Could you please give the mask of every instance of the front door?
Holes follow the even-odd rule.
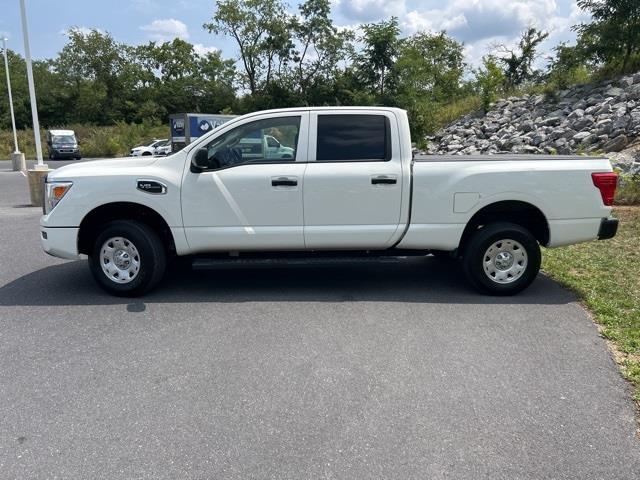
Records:
[[[392,135],[392,129],[397,132],[397,121],[394,115],[386,110],[376,114],[361,114],[356,112],[312,112],[310,119],[309,163],[304,178],[304,193],[305,241],[307,249],[382,249],[392,245],[399,227],[404,183],[398,134]]]
[[[250,118],[232,124],[189,153],[189,166],[184,175],[182,193],[182,211],[186,237],[192,252],[259,250],[290,250],[304,249],[302,193],[307,158],[308,112],[288,112],[263,116],[256,120]],[[282,155],[273,155],[267,151],[267,138],[274,138],[284,148]]]

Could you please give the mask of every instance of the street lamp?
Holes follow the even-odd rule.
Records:
[[[10,110],[14,142],[14,151],[12,155],[12,165],[14,171],[25,170],[25,164],[24,155],[19,151],[16,128],[11,86],[6,41],[7,43],[7,38],[3,38],[3,52],[6,76]]]
[[[43,163],[41,142],[36,99],[28,34],[28,29],[26,13],[25,0],[20,0],[20,7],[25,53],[29,91],[33,123],[34,136],[37,160],[37,164],[32,170],[28,170],[28,177],[31,203],[34,206],[42,205],[44,192],[43,183],[49,170],[47,165]]]

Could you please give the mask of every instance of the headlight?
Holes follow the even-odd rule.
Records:
[[[57,182],[47,182],[45,185],[45,192],[44,213],[46,214],[50,213],[53,209],[60,201],[65,195],[72,186],[72,182]]]

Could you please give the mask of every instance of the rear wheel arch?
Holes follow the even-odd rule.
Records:
[[[111,202],[113,203],[104,204],[95,208],[85,215],[79,227],[78,240],[78,249],[79,253],[90,254],[93,248],[94,242],[106,224],[116,220],[133,220],[147,225],[157,233],[168,253],[175,253],[175,245],[172,233],[164,217],[155,210],[147,206],[132,202]]]
[[[550,237],[550,231],[548,221],[543,212],[537,207],[530,203],[522,201],[509,200],[507,201],[501,201],[490,204],[482,208],[473,215],[467,224],[464,230],[459,244],[458,251],[463,254],[465,248],[473,233],[487,225],[498,222],[506,222],[515,224],[520,226],[531,232],[531,233],[542,246],[548,245]]]

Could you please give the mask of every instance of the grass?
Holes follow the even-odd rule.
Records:
[[[156,138],[167,138],[169,131],[168,125],[161,125],[154,123],[130,124],[120,123],[112,126],[75,125],[59,126],[55,128],[74,130],[79,141],[81,153],[85,157],[107,157],[126,156],[132,147],[146,143]],[[18,142],[20,150],[29,158],[35,158],[35,144],[33,130],[19,130],[18,135]],[[8,159],[14,148],[12,131],[8,130],[0,130],[0,159]],[[43,154],[46,158],[46,129],[41,128],[41,141],[43,149]]]
[[[467,114],[480,110],[482,103],[480,96],[469,96],[464,98],[459,99],[438,107],[435,113],[435,118],[434,118],[437,129],[444,127],[456,121]]]
[[[620,180],[618,188],[616,192],[616,205],[640,205],[640,173],[635,174],[620,174]]]
[[[625,377],[632,382],[636,389],[635,398],[640,402],[640,207],[616,207],[614,214],[620,219],[620,227],[617,236],[610,240],[576,245],[560,249],[548,249],[543,252],[543,270],[555,279],[575,292],[593,314],[596,322],[600,325],[603,336],[611,341],[616,359]]]

